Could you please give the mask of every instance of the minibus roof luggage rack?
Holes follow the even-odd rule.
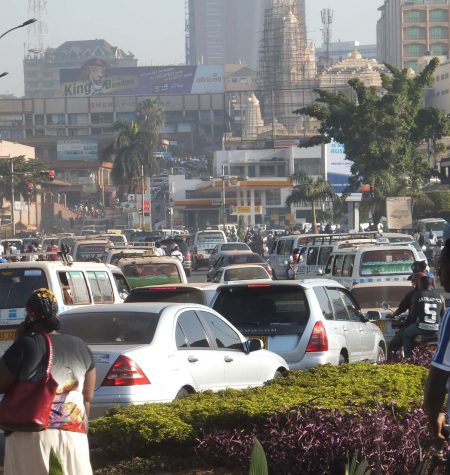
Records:
[[[312,244],[312,245],[319,244],[323,245],[326,244],[331,244],[338,241],[346,241],[360,239],[375,239],[382,236],[379,232],[364,232],[362,233],[356,233],[334,234],[327,234],[310,236],[306,236],[301,239],[301,244],[305,245]]]

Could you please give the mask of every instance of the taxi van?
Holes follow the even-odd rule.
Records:
[[[410,244],[380,244],[374,245],[359,245],[339,249],[332,252],[329,258],[324,272],[324,276],[334,280],[345,286],[347,289],[351,289],[356,285],[369,282],[406,281],[412,272],[411,267],[414,262],[422,259],[416,248]]]
[[[79,306],[95,304],[122,303],[129,293],[129,286],[123,274],[119,268],[101,263],[71,263],[65,261],[43,261],[0,263],[0,351],[4,350],[14,340],[15,329],[25,319],[25,305],[32,292],[39,288],[48,288],[55,294],[60,312]],[[5,348],[4,343],[8,343]]]

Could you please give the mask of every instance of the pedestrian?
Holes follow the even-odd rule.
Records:
[[[53,240],[52,240],[47,248],[48,255],[48,260],[52,261],[56,261],[59,259],[58,252],[59,248],[58,247]]]
[[[48,351],[44,333],[50,337],[53,353],[52,375],[59,386],[53,401],[47,429],[37,432],[16,431],[8,433],[5,439],[4,475],[48,475],[51,448],[55,452],[65,475],[92,475],[92,469],[90,464],[87,434],[87,420],[95,386],[95,368],[91,351],[80,338],[59,333],[58,307],[56,298],[50,290],[42,288],[33,292],[26,304],[26,319],[19,327],[16,341],[5,353],[0,361],[0,393],[6,393],[18,381],[31,381],[45,373],[48,357]]]
[[[432,435],[441,443],[445,441],[444,428],[446,421],[446,415],[442,410],[447,390],[447,384],[449,380],[450,372],[450,309],[448,309],[441,324],[438,343],[436,351],[433,356],[428,376],[425,387],[424,404],[425,411],[427,415]],[[450,292],[450,239],[445,244],[441,254],[439,265],[438,275],[441,283],[446,292]],[[450,394],[447,401],[450,407]],[[448,414],[449,406],[446,410]]]

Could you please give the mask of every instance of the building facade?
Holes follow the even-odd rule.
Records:
[[[98,58],[105,62],[108,66],[115,67],[137,67],[137,60],[132,53],[126,53],[118,47],[112,46],[104,40],[98,40],[68,41],[56,48],[49,48],[44,51],[32,50],[28,52],[23,61],[24,71],[24,75],[25,97],[53,97],[61,95],[60,88],[60,69],[80,69],[89,59]]]
[[[345,59],[356,49],[360,52],[363,57],[367,59],[376,59],[377,55],[377,49],[376,44],[370,45],[362,45],[357,41],[340,41],[336,42],[332,42],[330,46],[330,58],[332,64],[336,63]],[[316,60],[318,69],[321,70],[325,69],[326,65],[326,47],[323,45],[316,49]]]
[[[278,0],[187,0],[188,4],[187,12],[186,63],[191,65],[204,64],[237,64],[242,63],[254,69],[258,68],[259,49],[264,23],[264,13],[266,8]],[[303,28],[306,32],[306,16],[305,0],[292,0],[297,4]]]
[[[377,24],[377,59],[381,62],[386,62],[400,68],[408,68],[417,69],[419,58],[428,55],[448,57],[450,45],[450,5],[449,0],[386,0],[380,8],[381,16]]]

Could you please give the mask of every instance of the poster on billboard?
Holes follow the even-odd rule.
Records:
[[[349,179],[352,175],[351,171],[352,161],[347,160],[344,145],[334,141],[325,145],[325,153],[326,173],[327,179],[333,186],[335,193],[342,193],[349,183]]]
[[[98,145],[97,140],[89,140],[57,140],[57,160],[64,161],[76,160],[83,161],[89,161],[98,160]]]
[[[407,230],[412,229],[413,218],[412,213],[412,197],[392,197],[386,199],[387,225],[389,230]]]
[[[84,63],[80,69],[60,69],[60,80],[61,94],[67,97],[100,96],[149,95],[195,94],[224,93],[224,77],[223,66],[217,65],[209,66],[205,65],[191,66],[119,67],[110,67],[102,58],[92,58]]]

